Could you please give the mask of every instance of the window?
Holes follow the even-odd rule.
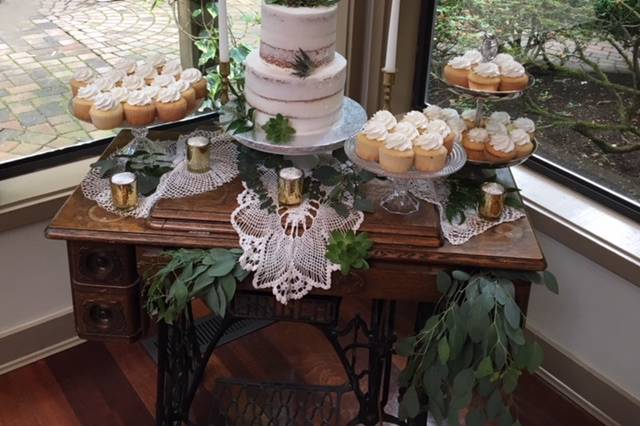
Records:
[[[180,58],[180,46],[190,45],[188,32],[194,32],[196,37],[207,34],[199,33],[203,19],[201,14],[194,13],[189,27],[182,32],[176,22],[179,12],[178,2],[132,0],[95,2],[47,0],[41,3],[41,10],[0,2],[0,171],[12,168],[12,175],[28,171],[34,167],[45,167],[82,156],[99,154],[116,131],[98,130],[90,124],[78,120],[69,112],[70,92],[69,82],[75,71],[87,67],[99,74],[107,71],[122,58],[134,58],[139,61],[159,52],[170,58]],[[260,0],[228,0],[230,25],[237,40],[252,46],[257,44]],[[190,2],[192,12],[199,7],[200,2]],[[194,57],[198,58],[200,49],[196,48]],[[202,2],[210,7],[214,2]],[[206,43],[198,45],[206,50]]]
[[[485,32],[499,37],[501,51],[512,54],[536,77],[536,85],[518,100],[489,104],[489,110],[506,110],[513,116],[527,116],[537,121],[539,148],[536,157],[527,164],[579,185],[595,194],[605,195],[628,213],[640,211],[640,51],[640,0],[441,0],[435,11],[424,1],[424,52],[431,48],[430,77],[426,86],[426,99],[441,106],[450,104],[460,110],[472,106],[468,100],[457,98],[437,78],[448,59],[469,49],[478,48]],[[433,41],[429,38],[430,22],[434,22]],[[419,78],[427,79],[425,69]]]

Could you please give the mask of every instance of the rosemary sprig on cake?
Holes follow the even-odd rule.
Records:
[[[303,49],[299,49],[295,56],[295,62],[292,64],[295,71],[291,74],[304,79],[309,76],[313,72],[316,67],[315,65],[309,56]]]
[[[332,6],[336,4],[341,0],[266,0],[266,4],[273,4],[291,7],[309,7]]]

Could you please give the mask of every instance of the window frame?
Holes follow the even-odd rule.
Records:
[[[601,204],[605,205],[615,211],[635,221],[640,222],[640,203],[629,198],[587,178],[535,153],[528,161],[522,165],[545,176]],[[430,78],[432,45],[435,35],[435,24],[437,17],[436,13],[438,1],[426,1],[421,3],[420,26],[421,30],[418,36],[418,53],[416,57],[413,99],[413,108],[420,110],[425,107]]]

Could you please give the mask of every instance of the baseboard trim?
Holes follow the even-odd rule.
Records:
[[[74,317],[72,309],[66,309],[46,317],[18,327],[0,335],[0,375],[79,344],[85,341],[78,337],[75,330]]]
[[[632,395],[595,371],[579,359],[565,351],[553,342],[546,338],[537,330],[528,328],[527,332],[533,336],[543,347],[545,356],[543,369],[539,372],[539,376],[566,397],[606,425],[611,426],[631,426],[637,424],[637,420],[640,416],[640,401]]]

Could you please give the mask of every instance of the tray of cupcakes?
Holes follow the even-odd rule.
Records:
[[[495,100],[504,99],[513,99],[519,96],[535,84],[535,79],[531,74],[527,73],[523,65],[515,60],[511,55],[504,53],[499,54],[490,61],[485,61],[480,51],[474,49],[467,51],[464,55],[455,57],[448,61],[443,70],[441,80],[458,93],[469,96],[491,98]]]
[[[345,151],[350,159],[359,166],[379,176],[405,179],[430,179],[447,176],[461,169],[466,163],[466,154],[459,142],[465,123],[454,109],[439,110],[443,113],[437,117],[433,116],[433,108],[423,111],[412,111],[406,114],[399,120],[387,110],[379,111],[367,122],[360,133],[345,144]]]
[[[75,117],[86,122],[91,123],[98,129],[104,129],[145,127],[150,125],[178,121],[189,115],[199,108],[207,94],[207,83],[200,71],[194,68],[182,69],[178,59],[167,61],[163,55],[155,55],[142,62],[124,58],[106,73],[96,76],[89,68],[76,71],[70,83],[73,96],[70,102],[69,107]]]

